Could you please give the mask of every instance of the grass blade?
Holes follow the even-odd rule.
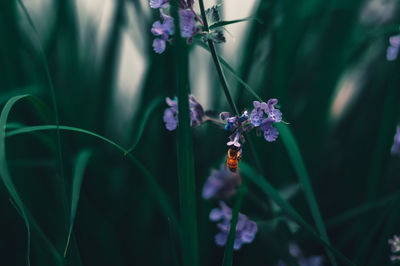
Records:
[[[23,219],[26,227],[27,233],[27,264],[30,265],[30,256],[31,234],[31,229],[30,224],[25,206],[22,200],[15,187],[8,168],[7,163],[5,142],[6,138],[6,127],[8,116],[11,110],[15,103],[22,99],[27,98],[31,98],[31,95],[22,95],[16,96],[7,101],[0,115],[0,175],[2,180],[14,203],[16,208]]]
[[[72,182],[71,198],[70,217],[70,224],[68,233],[67,242],[64,251],[64,257],[66,257],[74,224],[77,209],[80,196],[80,192],[84,174],[87,165],[92,153],[90,150],[82,150],[78,155],[76,160],[76,164]]]
[[[301,183],[309,206],[314,220],[316,224],[318,230],[322,238],[329,243],[329,238],[317,203],[311,184],[310,179],[298,146],[294,137],[287,125],[280,123],[276,125],[281,135],[282,139],[290,158],[296,173]],[[333,255],[327,250],[326,250],[332,264],[336,266],[336,262]]]
[[[199,264],[198,249],[197,215],[196,206],[195,174],[194,167],[193,145],[188,96],[190,92],[189,75],[188,48],[180,34],[180,24],[178,12],[179,2],[176,0],[172,10],[175,21],[176,32],[174,38],[176,42],[175,50],[177,83],[178,109],[178,117],[179,125],[177,131],[177,138],[179,191],[180,213],[180,219],[182,231],[182,257],[184,266],[196,266]]]
[[[284,211],[296,222],[303,228],[307,231],[315,238],[334,254],[339,258],[347,265],[355,265],[339,251],[337,250],[327,241],[314,230],[295,210],[289,203],[282,198],[277,190],[267,181],[263,177],[258,175],[254,170],[245,163],[241,163],[240,168],[242,169],[242,173],[251,181],[255,184],[267,195],[272,198],[279,207]]]
[[[139,142],[142,135],[145,127],[149,118],[152,113],[158,106],[162,101],[162,99],[161,97],[157,97],[152,101],[146,110],[141,120],[141,124],[139,126],[138,132],[133,143],[129,149],[125,152],[125,155],[131,152],[136,146]]]
[[[240,209],[243,203],[244,198],[247,192],[247,187],[243,184],[242,184],[239,190],[237,199],[236,199],[234,207],[232,211],[232,219],[230,224],[230,228],[227,242],[224,254],[222,266],[231,266],[233,263],[233,256],[234,242],[236,235],[236,228]]]
[[[155,196],[161,208],[164,212],[167,217],[169,217],[178,230],[180,229],[177,217],[167,196],[163,190],[160,187],[153,176],[149,172],[132,154],[127,154],[128,158],[136,165],[147,178],[146,179],[154,190]],[[113,146],[124,154],[125,154],[127,150],[118,144],[113,141],[102,136],[96,133],[80,128],[60,125],[59,128],[61,130],[84,134],[97,138]],[[7,132],[6,137],[10,137],[22,134],[33,133],[33,132],[42,131],[57,130],[57,125],[42,125],[40,126],[36,126],[26,127],[14,130]]]

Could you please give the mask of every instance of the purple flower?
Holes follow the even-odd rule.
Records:
[[[230,227],[230,223],[232,218],[232,211],[224,202],[220,201],[220,209],[216,208],[210,212],[210,221],[218,221],[222,219],[222,221],[216,225],[221,230],[215,237],[215,241],[218,246],[222,246],[226,245],[228,237]],[[248,219],[248,217],[240,213],[239,214],[238,221],[236,227],[236,231],[234,243],[234,249],[237,250],[245,243],[250,243],[254,240],[257,230],[257,226],[255,222]]]
[[[393,239],[389,239],[388,242],[389,243],[391,247],[391,251],[392,253],[396,253],[400,252],[400,239],[396,234],[395,236],[394,234]],[[390,256],[391,261],[400,261],[400,256],[395,254]]]
[[[391,153],[394,154],[400,154],[400,124],[399,126],[398,124],[396,133],[394,137],[394,142],[391,149]]]
[[[195,18],[193,11],[189,9],[181,9],[179,10],[180,20],[181,36],[185,38],[190,38],[194,35],[195,31],[195,22],[194,18]]]
[[[170,131],[172,131],[176,129],[178,124],[178,117],[177,104],[177,100],[176,96],[173,100],[168,97],[166,98],[166,102],[170,107],[165,110],[164,113],[163,119],[166,125],[166,128]]]
[[[268,118],[272,119],[272,122],[280,122],[282,119],[282,114],[279,109],[276,109],[275,106],[278,102],[278,100],[276,99],[269,99],[267,103],[263,102],[261,103],[257,101],[254,101],[253,104],[254,108],[251,114],[250,120],[253,125],[257,127],[258,126],[260,126],[264,119],[264,113],[268,115]]]
[[[252,112],[251,111],[250,121],[253,126],[257,127],[257,134],[260,135],[263,130],[265,141],[272,142],[276,140],[279,134],[277,130],[272,124],[275,123],[281,122],[282,118],[282,114],[279,109],[276,109],[275,106],[279,101],[276,99],[270,99],[266,102],[268,103],[255,101],[253,103],[254,108]],[[266,119],[264,116],[265,113],[268,117]]]
[[[167,97],[166,101],[169,107],[164,112],[163,119],[165,123],[168,130],[172,131],[176,129],[178,125],[178,105],[176,96],[173,100]],[[199,102],[195,98],[193,95],[189,95],[189,102],[191,121],[191,126],[196,127],[202,124],[205,120],[205,113],[203,108]]]
[[[396,60],[397,57],[399,52],[400,42],[400,34],[389,37],[389,41],[390,45],[388,46],[387,51],[386,57],[388,61],[392,61]]]
[[[150,7],[153,8],[164,8],[168,7],[169,3],[169,0],[150,0]]]
[[[203,108],[201,105],[192,94],[190,95],[189,96],[189,101],[191,116],[191,124],[193,127],[197,127],[198,126],[204,122],[205,113]]]
[[[153,40],[153,49],[156,53],[160,54],[164,52],[166,47],[166,41],[162,39],[157,38]]]
[[[300,249],[297,244],[293,243],[289,243],[289,252],[293,257],[297,259],[297,263],[301,266],[322,266],[323,264],[323,257],[321,256],[312,256],[307,258],[303,255],[301,250]],[[289,265],[280,260],[279,262],[278,260],[277,266],[285,266]]]
[[[224,112],[220,113],[220,118],[225,121],[226,121],[225,129],[231,131],[233,131],[233,134],[229,137],[230,141],[226,144],[229,146],[233,146],[232,145],[238,148],[242,147],[240,142],[244,143],[245,139],[243,135],[245,132],[249,132],[254,126],[250,124],[251,125],[247,125],[248,119],[248,112],[244,111],[242,115],[240,117],[236,116],[232,116],[229,112]]]
[[[170,35],[173,35],[174,31],[174,23],[173,18],[167,15],[165,15],[161,10],[160,12],[163,18],[163,24],[159,21],[155,21],[152,26],[151,32],[156,36],[160,36],[162,38],[156,38],[153,42],[153,48],[155,52],[160,54],[163,53],[166,47],[166,42],[169,38]]]
[[[265,118],[260,126],[260,128],[264,133],[264,137],[267,142],[273,142],[277,139],[279,134],[276,128],[272,126],[273,121],[271,118],[267,118],[266,120]]]
[[[240,174],[227,170],[223,164],[219,170],[212,170],[211,173],[203,187],[202,194],[203,199],[209,199],[213,197],[220,198],[228,198],[236,193],[237,189],[241,183],[241,179]]]

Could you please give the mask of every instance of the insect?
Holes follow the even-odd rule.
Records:
[[[234,146],[230,147],[232,148],[229,148],[227,155],[226,165],[229,170],[236,173],[237,171],[238,173],[238,162],[240,162],[241,156],[241,149]]]

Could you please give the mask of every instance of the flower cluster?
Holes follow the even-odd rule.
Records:
[[[386,57],[388,61],[392,61],[396,60],[397,57],[399,52],[400,44],[400,34],[396,34],[398,35],[391,36],[389,39],[389,42],[390,44],[387,49],[387,52]]]
[[[400,154],[400,124],[399,126],[398,124],[396,133],[394,137],[394,142],[391,149],[391,153],[394,154]]]
[[[202,195],[204,199],[209,199],[213,197],[223,199],[228,198],[236,193],[237,189],[241,183],[241,178],[239,174],[231,171],[227,169],[223,164],[219,170],[211,170],[211,174],[206,182],[203,187]]]
[[[271,99],[266,102],[253,101],[254,108],[249,116],[248,111],[245,110],[240,116],[233,115],[228,112],[222,112],[219,116],[221,121],[207,117],[201,104],[195,99],[193,95],[190,95],[189,98],[192,126],[196,127],[208,120],[212,121],[219,124],[224,124],[225,130],[232,132],[227,143],[227,145],[236,149],[240,149],[245,140],[244,134],[251,131],[254,128],[256,128],[256,132],[259,137],[262,133],[267,142],[272,142],[276,140],[279,134],[277,130],[272,124],[282,122],[282,114],[280,110],[276,108],[278,101],[277,99]],[[172,101],[169,97],[165,100],[170,107],[164,111],[164,121],[168,130],[175,130],[178,124],[178,118],[177,101],[176,97]]]
[[[169,107],[164,112],[163,119],[168,130],[172,131],[176,129],[178,125],[178,104],[177,97],[171,99],[167,96],[166,101]],[[197,127],[205,121],[205,113],[203,108],[199,102],[195,98],[193,95],[189,95],[189,105],[190,109],[191,123],[192,127]]]
[[[255,101],[253,103],[254,108],[251,113],[249,118],[247,111],[244,112],[240,117],[231,115],[230,113],[224,112],[220,114],[220,118],[226,122],[225,130],[233,131],[233,134],[229,137],[230,141],[226,144],[229,146],[234,146],[240,148],[245,139],[243,135],[246,132],[248,132],[254,128],[256,128],[257,135],[261,135],[262,131],[266,141],[271,142],[275,141],[278,137],[279,134],[277,130],[273,125],[274,123],[278,123],[282,121],[282,114],[279,109],[275,107],[279,101],[276,99],[271,99],[266,102],[268,103]]]
[[[210,25],[214,27],[207,32],[202,31],[203,22],[199,16],[193,11],[194,0],[179,0],[179,14],[181,37],[186,38],[188,43],[192,43],[193,37],[197,34],[201,34],[202,36],[201,40],[204,42],[211,41],[215,43],[223,43],[226,41],[222,25],[218,25],[216,24],[222,20],[219,11],[219,6],[213,6],[205,11],[207,19]],[[153,42],[153,49],[156,53],[160,54],[165,51],[167,42],[171,42],[174,31],[174,20],[169,14],[169,0],[150,0],[150,7],[154,9],[159,9],[162,20],[154,22],[151,31],[156,37]],[[201,24],[196,25],[196,20]]]
[[[389,239],[388,242],[391,247],[391,252],[395,254],[396,253],[400,252],[400,239],[396,234],[395,236],[394,234],[393,239]],[[391,261],[400,261],[400,256],[398,255],[394,255],[390,256]]]
[[[221,201],[220,204],[220,208],[213,209],[210,213],[210,221],[218,221],[223,220],[217,224],[220,231],[215,237],[215,241],[218,246],[222,246],[226,245],[230,228],[230,224],[232,217],[232,211],[225,203]],[[249,220],[248,217],[243,214],[239,213],[238,221],[236,227],[236,233],[234,243],[234,249],[238,251],[244,243],[250,243],[254,240],[257,229],[257,224],[253,221]]]
[[[323,257],[321,256],[312,256],[307,258],[303,255],[301,250],[300,249],[297,244],[293,243],[289,243],[289,251],[290,255],[296,258],[297,262],[299,266],[322,266],[323,264]],[[285,266],[289,265],[280,260],[279,262],[278,260],[277,266]]]
[[[163,21],[158,21],[154,22],[151,31],[156,37],[153,42],[153,48],[155,52],[160,54],[164,52],[166,48],[166,42],[171,40],[171,37],[174,33],[174,21],[171,16],[166,14],[169,10],[169,0],[150,0],[150,7],[155,9],[159,9]],[[196,16],[193,10],[194,0],[179,0],[180,5],[179,14],[180,22],[181,36],[188,39],[190,43],[197,30],[195,26],[195,18]]]

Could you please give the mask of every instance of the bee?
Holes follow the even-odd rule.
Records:
[[[241,149],[234,146],[233,146],[229,148],[227,155],[226,165],[229,170],[236,173],[238,172],[238,162],[240,162],[241,156]]]

